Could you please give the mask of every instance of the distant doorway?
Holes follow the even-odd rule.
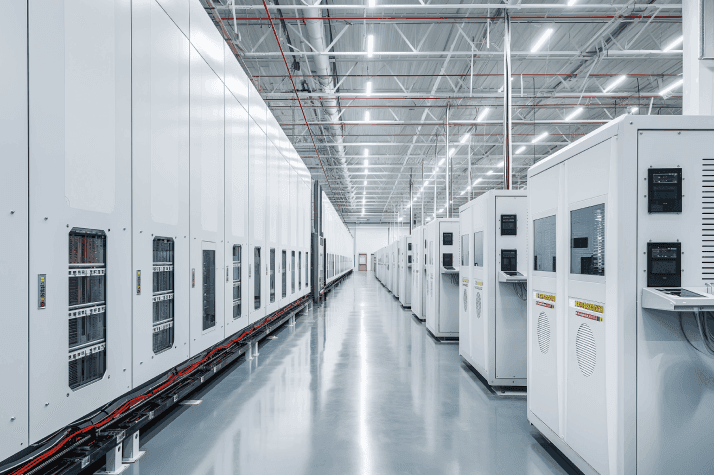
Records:
[[[358,270],[361,271],[367,271],[367,255],[365,254],[359,254],[359,266]]]

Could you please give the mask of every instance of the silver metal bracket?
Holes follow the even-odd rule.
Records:
[[[125,464],[134,463],[138,460],[145,455],[146,452],[140,450],[140,444],[139,431],[135,431],[131,437],[125,439],[123,443],[122,456],[122,462]]]

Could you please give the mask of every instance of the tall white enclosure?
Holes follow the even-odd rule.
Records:
[[[0,17],[0,27],[5,39],[0,44],[0,56],[3,60],[3,72],[0,76],[0,139],[0,147],[3,151],[3,169],[0,175],[0,202],[3,208],[0,214],[0,289],[0,306],[4,315],[0,320],[0,333],[13,336],[3,341],[3,363],[0,367],[0,402],[0,461],[27,447],[28,435],[28,305],[39,307],[42,303],[40,294],[28,296],[28,121],[27,102],[28,98],[27,35],[27,2],[16,2],[3,5],[3,13]],[[57,317],[64,321],[64,312],[58,307]],[[65,277],[58,269],[58,278]],[[63,354],[67,348],[61,348]]]
[[[411,293],[413,262],[412,252],[413,252],[412,236],[403,236],[400,240],[400,245],[401,249],[399,267],[399,297],[401,305],[406,308],[411,308]]]
[[[131,4],[121,0],[101,2],[38,0],[29,3],[29,217],[29,294],[35,296],[44,286],[47,306],[30,305],[29,313],[29,442],[33,443],[82,416],[95,407],[97,401],[108,402],[129,390],[132,384],[132,271],[131,164]]]
[[[424,283],[426,274],[426,261],[424,239],[424,225],[414,229],[412,233],[412,251],[413,261],[412,270],[411,293],[412,300],[411,305],[412,312],[418,319],[423,320],[425,319],[424,307],[425,295]]]
[[[709,182],[714,178],[714,118],[698,116],[622,116],[529,169],[529,241],[533,243],[533,263],[529,268],[528,345],[528,420],[585,473],[630,474],[711,473],[714,459],[711,443],[714,397],[711,382],[714,371],[713,317],[714,297],[707,285],[713,281],[711,214],[714,198]]]
[[[461,256],[459,306],[460,318],[459,353],[493,386],[526,386],[526,317],[527,313],[526,304],[527,295],[526,278],[529,255],[527,236],[528,220],[527,195],[524,191],[493,190],[460,207],[460,242]]]
[[[460,261],[459,248],[457,242],[459,234],[459,220],[452,218],[439,218],[427,224],[424,228],[424,232],[427,248],[426,312],[425,312],[427,329],[436,337],[459,337],[458,282],[458,265]]]

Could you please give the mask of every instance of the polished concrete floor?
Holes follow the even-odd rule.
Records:
[[[368,272],[354,274],[329,294],[327,301],[299,318],[294,329],[284,325],[274,340],[267,341],[256,360],[239,362],[194,397],[203,400],[199,406],[183,406],[143,436],[142,447],[148,453],[125,473],[218,475],[239,474],[576,474],[527,422],[525,397],[497,396],[478,379],[458,356],[458,344],[437,342],[427,334],[424,326]]]

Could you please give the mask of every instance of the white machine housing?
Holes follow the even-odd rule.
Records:
[[[425,264],[424,227],[425,226],[419,226],[412,231],[412,255],[413,259],[412,268],[411,293],[411,308],[412,314],[421,320],[425,319],[424,309],[425,295],[423,285],[426,271]]]
[[[529,260],[527,234],[528,220],[526,192],[517,190],[491,190],[460,207],[460,251],[461,255],[459,305],[459,354],[493,386],[526,386],[527,311],[526,304],[526,277]]]
[[[413,266],[413,261],[412,250],[413,246],[411,236],[403,236],[400,240],[399,276],[399,299],[402,306],[409,309],[411,305],[411,277]]]
[[[424,232],[427,248],[426,312],[426,327],[436,338],[454,338],[459,336],[458,283],[458,266],[460,262],[459,247],[457,242],[459,235],[459,218],[437,218],[424,226]]]
[[[714,200],[708,181],[714,178],[714,117],[625,115],[607,124],[529,169],[529,242],[533,243],[533,263],[529,265],[528,348],[528,420],[586,474],[710,474],[714,463],[712,444],[714,412],[714,360],[704,346],[692,311],[714,310],[704,285],[712,281],[711,210]],[[696,294],[693,298],[671,295],[673,285],[675,291],[684,287]]]

